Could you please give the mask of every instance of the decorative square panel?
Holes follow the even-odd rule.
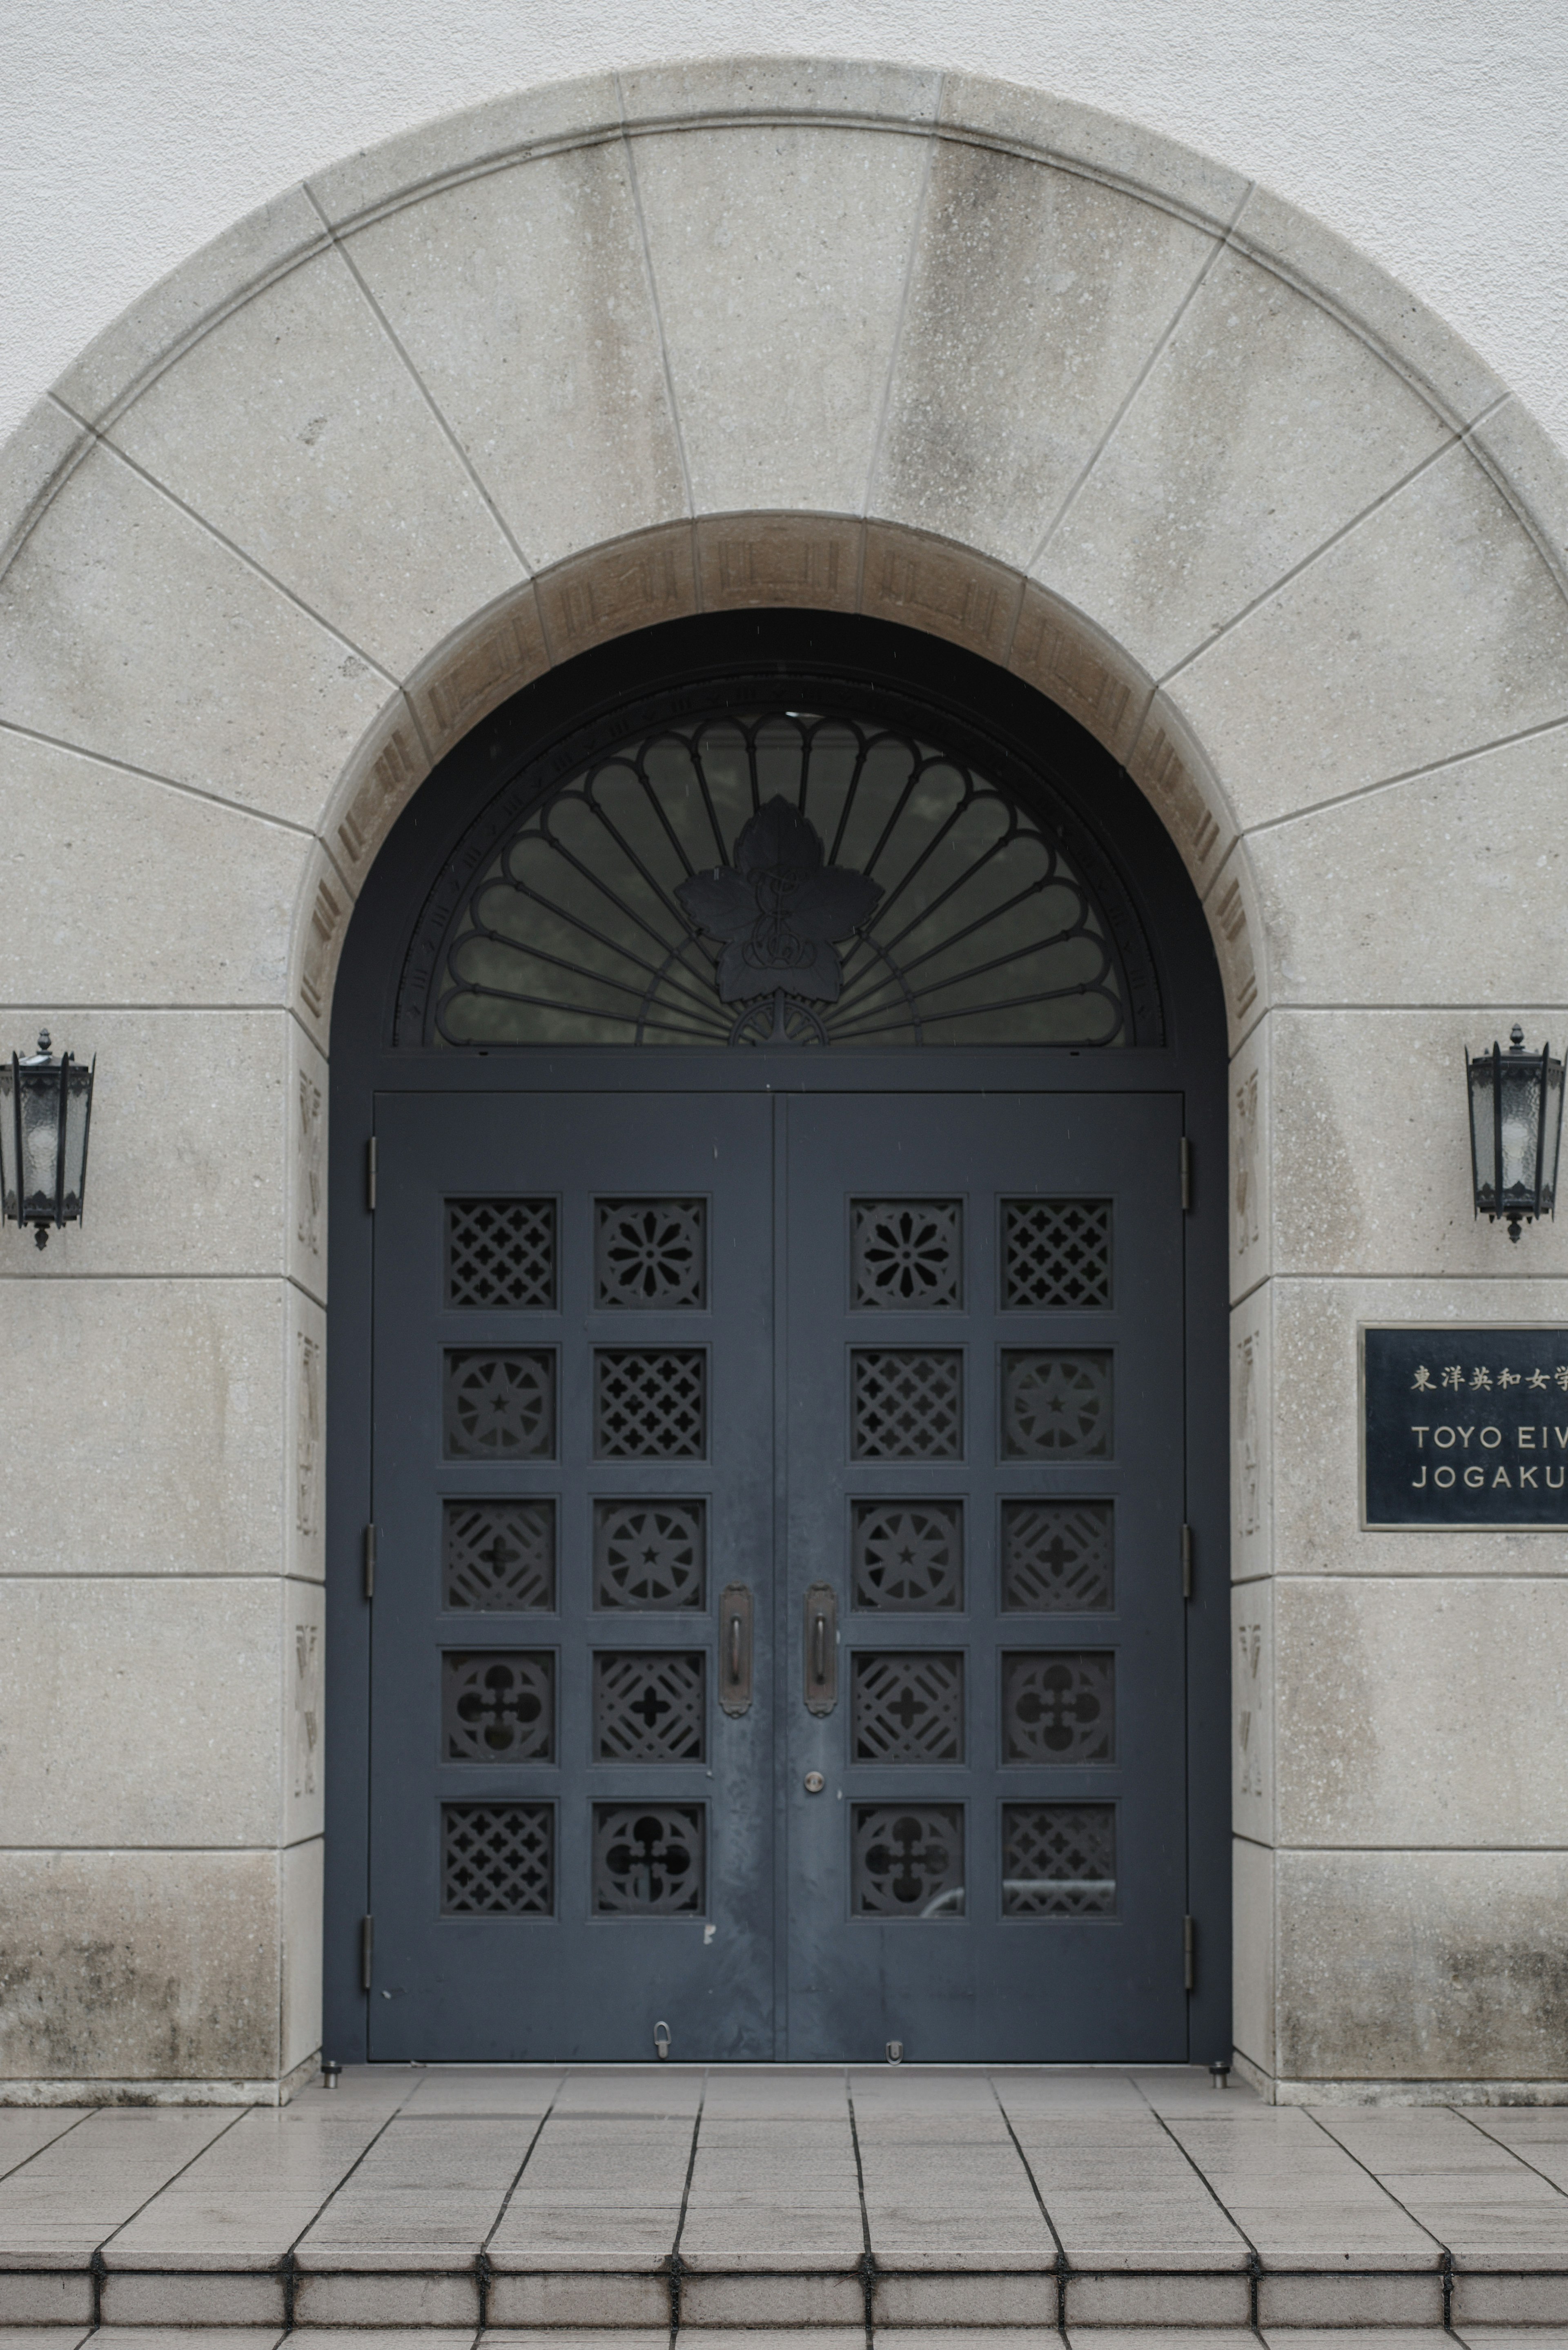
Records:
[[[962,1355],[960,1349],[863,1348],[851,1351],[851,1454],[856,1460],[952,1460],[961,1458],[963,1443]]]
[[[1002,1913],[1012,1917],[1111,1916],[1116,1911],[1116,1805],[1109,1804],[1028,1804],[1002,1806]]]
[[[931,1919],[962,1917],[965,1905],[963,1806],[957,1804],[858,1804],[852,1805],[851,1908],[856,1918]]]
[[[705,1602],[706,1503],[701,1499],[616,1501],[600,1499],[594,1503],[593,1604],[597,1609],[701,1609]]]
[[[448,1459],[510,1460],[554,1458],[556,1446],[556,1362],[553,1349],[446,1349],[443,1402],[444,1452]]]
[[[665,1310],[701,1309],[706,1305],[706,1202],[700,1199],[599,1199],[595,1201],[595,1263],[596,1304],[598,1307]]]
[[[1002,1609],[1007,1612],[1074,1612],[1108,1610],[1114,1607],[1114,1504],[1110,1500],[1051,1499],[1007,1500],[1002,1507],[1001,1579]]]
[[[555,1500],[447,1501],[442,1505],[442,1605],[444,1608],[499,1612],[553,1610],[556,1601],[556,1505]]]
[[[593,1734],[596,1761],[634,1763],[701,1762],[705,1758],[705,1654],[643,1648],[636,1651],[596,1652],[593,1660]]]
[[[554,1808],[551,1804],[449,1804],[441,1807],[441,1915],[551,1916],[554,1911]]]
[[[963,1606],[963,1505],[961,1501],[856,1501],[851,1513],[851,1603],[856,1609],[916,1612],[959,1609]]]
[[[1003,1350],[1002,1357],[1002,1448],[1003,1458],[1057,1461],[1107,1458],[1111,1455],[1113,1432],[1111,1350]]]
[[[964,1759],[963,1661],[961,1654],[925,1650],[897,1654],[857,1652],[853,1658],[851,1752],[856,1762],[891,1764],[961,1762]]]
[[[699,1348],[600,1348],[594,1356],[594,1450],[597,1459],[683,1459],[706,1456],[706,1353]]]
[[[552,1653],[490,1649],[443,1652],[441,1685],[442,1756],[448,1762],[506,1765],[553,1761],[555,1718],[555,1660]]]
[[[856,1200],[851,1202],[852,1305],[855,1309],[956,1310],[962,1305],[962,1210],[961,1201],[908,1200],[886,1201]]]
[[[1004,1310],[1104,1310],[1112,1304],[1111,1202],[1107,1200],[1006,1199],[1002,1202],[1002,1304]]]
[[[1085,1765],[1115,1761],[1115,1658],[1111,1652],[1048,1651],[1004,1653],[1002,1661],[1002,1761],[1010,1764]]]
[[[553,1200],[509,1198],[454,1199],[446,1201],[446,1305],[457,1308],[554,1309],[556,1303],[556,1204]]]
[[[705,1808],[701,1805],[640,1804],[595,1804],[593,1812],[592,1907],[596,1916],[701,1916],[705,1909]]]

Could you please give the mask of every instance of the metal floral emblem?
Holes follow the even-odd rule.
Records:
[[[843,988],[843,967],[834,942],[848,939],[870,918],[883,894],[881,885],[852,870],[825,864],[823,842],[814,825],[777,795],[747,822],[735,842],[733,865],[699,873],[679,884],[674,894],[697,929],[726,943],[717,969],[718,993],[725,1003],[747,1003],[770,993],[831,1004]]]

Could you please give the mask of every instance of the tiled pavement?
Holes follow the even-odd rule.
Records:
[[[283,2109],[0,2110],[0,2350],[159,2350],[165,2334],[191,2350],[273,2350],[280,2336],[381,2350],[385,2328],[399,2349],[548,2344],[553,2350],[667,2350],[672,2317],[716,2350],[744,2328],[790,2327],[793,2350],[865,2350],[867,2323],[881,2350],[974,2350],[999,2327],[1116,2350],[1125,2328],[1147,2350],[1174,2327],[1189,2350],[1339,2350],[1342,2329],[1377,2329],[1378,2350],[1440,2350],[1445,2318],[1467,2350],[1568,2350],[1568,2108],[1267,2108],[1241,2087],[1220,2095],[1189,2072],[673,2067],[358,2070]]]

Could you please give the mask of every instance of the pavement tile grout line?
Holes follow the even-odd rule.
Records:
[[[1479,2135],[1511,2156],[1527,2170],[1544,2180],[1557,2195],[1568,2200],[1568,2194],[1558,2181],[1552,2179],[1516,2148],[1484,2127],[1469,2109],[1453,2106],[1448,2108],[1477,2131]]]
[[[1003,2101],[993,2074],[987,2072],[987,2082],[1011,2140],[1015,2149],[1054,2248],[1056,2284],[1056,2331],[1065,2343],[1067,2337],[1066,2316],[1066,2293],[1068,2264],[1064,2245],[1047,2208],[1041,2189]]]
[[[688,2212],[709,2077],[708,2068],[702,2070],[676,2230],[665,2269],[669,2282],[670,2314],[669,2338],[671,2350],[677,2342],[680,2324],[682,2262],[680,2249]]]
[[[848,2066],[845,2067],[841,2077],[856,2170],[863,2246],[860,2271],[864,2304],[864,2324],[867,2350],[874,2350],[876,2263],[866,2198],[864,2168]]]
[[[1249,2330],[1262,2341],[1259,2320],[1259,2281],[1264,2270],[1258,2249],[1192,2156],[1143,2090],[1135,2074],[1130,2074],[1131,2085],[1156,2123],[1189,2165],[1222,2215],[1248,2249],[1247,2271],[1249,2284]]]

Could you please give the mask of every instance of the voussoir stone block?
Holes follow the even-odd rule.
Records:
[[[702,605],[706,610],[786,607],[822,610],[852,611],[858,607],[865,529],[858,519],[760,514],[708,517],[696,524],[697,569]]]
[[[1245,175],[1135,122],[1052,92],[960,71],[943,76],[939,125],[948,136],[977,138],[1012,148],[1133,192],[1200,224],[1223,228],[1236,216],[1251,187]]]
[[[380,211],[399,209],[448,182],[485,173],[537,151],[617,136],[619,129],[620,99],[617,76],[607,72],[514,91],[421,124],[325,167],[306,182],[309,194],[326,219],[339,230],[361,223]]]

